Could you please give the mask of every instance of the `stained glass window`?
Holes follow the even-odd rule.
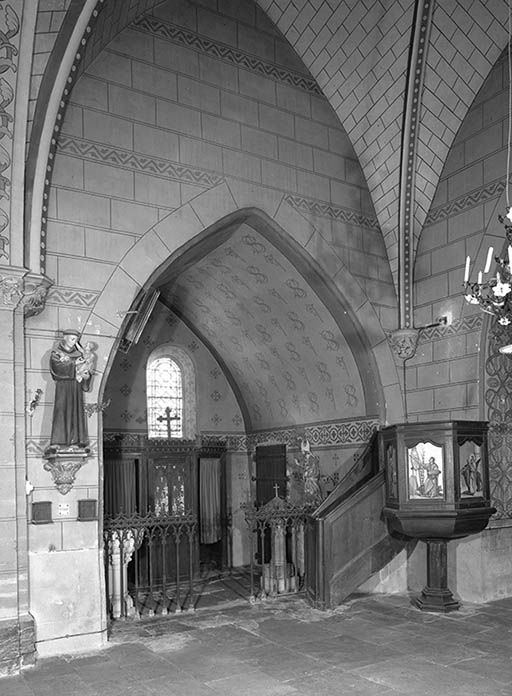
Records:
[[[148,437],[153,438],[183,438],[183,380],[182,371],[177,363],[169,357],[162,356],[148,362],[147,369],[147,407]]]

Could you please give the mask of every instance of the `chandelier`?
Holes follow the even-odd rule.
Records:
[[[482,310],[496,318],[497,322],[503,326],[512,325],[512,208],[510,204],[509,193],[512,129],[512,66],[511,43],[511,0],[508,3],[508,95],[508,131],[507,154],[507,166],[505,186],[507,209],[506,216],[498,215],[499,222],[504,225],[506,240],[508,244],[507,252],[505,257],[493,256],[494,252],[493,247],[489,248],[484,269],[478,272],[476,282],[470,282],[470,270],[471,260],[469,255],[466,258],[463,287],[465,300],[470,304],[479,305]],[[512,353],[512,343],[498,349],[503,353]],[[496,265],[494,275],[488,276],[493,259]]]
[[[483,311],[494,316],[501,325],[506,326],[512,323],[512,299],[511,292],[512,288],[512,207],[506,217],[510,220],[511,224],[508,224],[503,216],[499,215],[498,220],[504,225],[506,238],[508,242],[508,253],[506,258],[494,257],[497,268],[495,275],[484,279],[489,272],[493,258],[493,248],[489,247],[485,266],[483,272],[479,270],[476,282],[469,282],[471,261],[469,256],[466,257],[464,280],[464,288],[465,300],[470,304],[478,304]]]

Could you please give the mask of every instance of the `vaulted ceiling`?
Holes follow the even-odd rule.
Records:
[[[332,105],[351,140],[364,172],[385,240],[392,269],[396,273],[400,187],[400,166],[402,151],[406,81],[415,7],[422,8],[425,3],[412,0],[319,0],[257,0],[259,4],[293,46]],[[415,234],[419,234],[428,212],[451,144],[478,90],[506,44],[508,7],[506,0],[441,0],[434,5],[430,37],[426,51],[425,77],[417,132],[418,146],[415,174]]]
[[[507,44],[507,0],[268,0],[246,1],[243,11],[258,12],[277,27],[331,104],[359,159],[385,242],[391,269],[398,289],[399,251],[403,233],[400,211],[405,186],[410,186],[413,214],[412,225],[416,243],[433,200],[442,170],[454,138],[483,82]],[[244,399],[248,414],[267,411],[269,403],[280,409],[279,423],[326,419],[333,410],[341,417],[376,413],[379,395],[371,387],[371,371],[364,362],[365,351],[344,315],[344,307],[323,294],[319,284],[257,228],[247,223],[226,231],[222,243],[201,252],[190,265],[158,280],[166,303],[193,325],[195,330],[212,345]],[[85,69],[121,29],[160,4],[160,0],[97,0],[103,7],[78,68]],[[83,0],[67,0],[69,24],[63,23],[59,37],[63,46],[70,40],[73,21],[85,7]],[[411,98],[410,72],[414,53],[422,58],[422,91]],[[414,141],[413,173],[404,177],[405,143]],[[238,0],[210,0],[219,12],[229,15],[233,8],[240,12]],[[432,12],[428,32],[418,39],[418,23],[429,4]],[[259,385],[257,375],[247,379],[254,367],[268,378]],[[187,6],[179,0],[175,0],[175,8],[182,8],[185,27]],[[416,120],[412,126],[410,109],[416,109]],[[304,400],[297,400],[293,384]],[[339,379],[346,368],[347,379]]]
[[[249,430],[252,426],[267,427],[330,419],[335,412],[337,417],[349,419],[378,413],[378,396],[371,371],[365,361],[365,354],[348,311],[305,262],[289,248],[280,248],[250,220],[220,231],[220,243],[197,250],[177,268],[173,264],[161,279],[160,292],[165,304],[185,320],[210,347],[232,379]]]
[[[417,12],[425,11],[429,3],[433,4],[432,23],[426,46],[420,48],[425,57],[423,91],[420,96],[419,119],[414,135],[417,144],[414,171],[415,184],[412,196],[414,208],[414,234],[418,237],[433,199],[442,169],[455,136],[474,98],[506,44],[508,8],[506,0],[365,0],[256,0],[256,4],[280,30],[330,102],[351,141],[364,173],[385,241],[392,272],[397,282],[400,196],[404,185],[401,175],[407,98],[407,80]],[[142,14],[161,4],[161,0],[99,0],[96,7],[102,7],[93,39],[86,46],[79,69],[86,67],[116,34]],[[227,0],[218,0],[218,10],[229,15],[231,3]],[[83,6],[83,0],[70,0],[68,14]],[[255,11],[248,2],[247,12]],[[185,24],[187,9],[183,6]]]

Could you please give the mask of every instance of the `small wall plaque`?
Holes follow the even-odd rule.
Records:
[[[80,521],[97,520],[97,500],[93,499],[78,500],[78,520]]]
[[[31,520],[32,524],[47,524],[53,522],[52,516],[52,512],[51,508],[52,504],[50,501],[43,501],[39,502],[33,502],[31,507],[32,511],[32,518]]]

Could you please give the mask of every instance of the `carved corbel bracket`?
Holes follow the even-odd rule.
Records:
[[[49,289],[53,283],[50,279],[42,275],[29,273],[24,279],[23,306],[24,314],[26,318],[40,314],[44,310],[47,294]]]
[[[394,331],[389,334],[389,341],[392,348],[399,359],[406,360],[412,358],[415,354],[420,330],[411,328],[402,328]]]
[[[25,317],[33,316],[39,314],[44,308],[47,294],[49,287],[54,283],[45,276],[28,272],[26,268],[10,266],[0,266],[0,304],[15,310],[22,303]]]
[[[0,304],[12,309],[16,308],[23,296],[24,281],[24,277],[27,273],[27,269],[13,266],[0,266]]]
[[[71,489],[75,481],[76,475],[91,453],[89,448],[71,448],[64,450],[60,450],[54,447],[49,447],[45,452],[44,457],[46,461],[43,467],[46,471],[50,472],[56,487],[62,495],[66,495]]]

